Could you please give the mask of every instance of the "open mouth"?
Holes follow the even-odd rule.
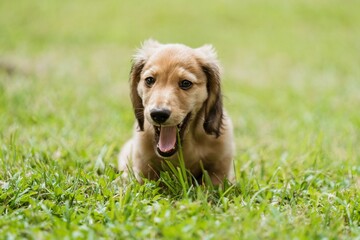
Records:
[[[166,157],[164,158],[170,157],[176,153],[178,148],[178,139],[177,134],[179,131],[180,140],[181,142],[185,130],[187,126],[188,122],[190,118],[190,113],[189,113],[180,124],[173,126],[154,126],[155,130],[155,134],[156,150],[158,154],[162,157]]]

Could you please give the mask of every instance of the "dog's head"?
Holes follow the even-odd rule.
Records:
[[[181,137],[190,120],[200,112],[204,112],[203,121],[203,127],[206,133],[217,137],[221,134],[222,118],[223,117],[219,67],[217,60],[216,54],[212,46],[208,45],[195,49],[179,44],[161,44],[153,40],[147,40],[142,46],[134,57],[130,76],[131,98],[140,131],[144,131],[144,121],[148,121],[155,128],[157,148],[157,153],[161,156],[165,157],[173,155],[176,151],[177,132],[179,131]]]

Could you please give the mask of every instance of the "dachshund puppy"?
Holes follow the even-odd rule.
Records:
[[[233,156],[234,152],[233,129],[231,121],[223,108],[220,79],[220,71],[216,53],[211,45],[205,45],[194,49],[181,44],[162,44],[153,40],[146,40],[134,56],[130,76],[131,100],[137,122],[133,137],[123,146],[119,158],[119,168],[126,176],[129,169],[132,169],[140,183],[143,176],[149,179],[158,179],[162,168],[163,159],[169,159],[175,166],[179,164],[177,153],[181,144],[186,169],[190,171],[196,178],[201,179],[203,168],[207,171],[214,185],[221,184],[224,179],[233,180]]]

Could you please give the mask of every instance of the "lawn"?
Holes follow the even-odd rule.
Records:
[[[0,1],[0,239],[283,239],[360,239],[360,100],[360,2],[355,0],[245,1],[159,1],[84,1],[31,1],[20,0],[16,1]],[[116,171],[117,156],[123,143],[131,136],[134,118],[129,97],[128,78],[132,55],[141,42],[151,37],[163,42],[180,42],[195,47],[209,42],[216,48],[223,68],[223,84],[224,104],[234,123],[236,148],[235,169],[237,181],[234,185],[226,184],[219,188],[189,184],[184,176],[176,172],[164,173],[158,182],[148,181],[141,185],[134,181],[124,184],[119,179],[121,174]]]

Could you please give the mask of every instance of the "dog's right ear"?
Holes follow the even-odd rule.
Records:
[[[133,108],[135,115],[136,118],[138,122],[138,126],[141,132],[142,130],[143,132],[144,122],[144,107],[142,103],[142,100],[138,93],[137,88],[138,85],[140,80],[140,76],[142,69],[144,66],[145,62],[141,61],[137,62],[134,61],[131,68],[130,79],[130,95]]]
[[[140,131],[144,131],[144,108],[141,97],[138,92],[138,85],[140,81],[141,75],[142,70],[146,63],[149,58],[157,48],[161,46],[161,44],[154,40],[150,39],[143,43],[140,49],[138,49],[132,60],[132,65],[130,75],[130,94],[131,100]]]

